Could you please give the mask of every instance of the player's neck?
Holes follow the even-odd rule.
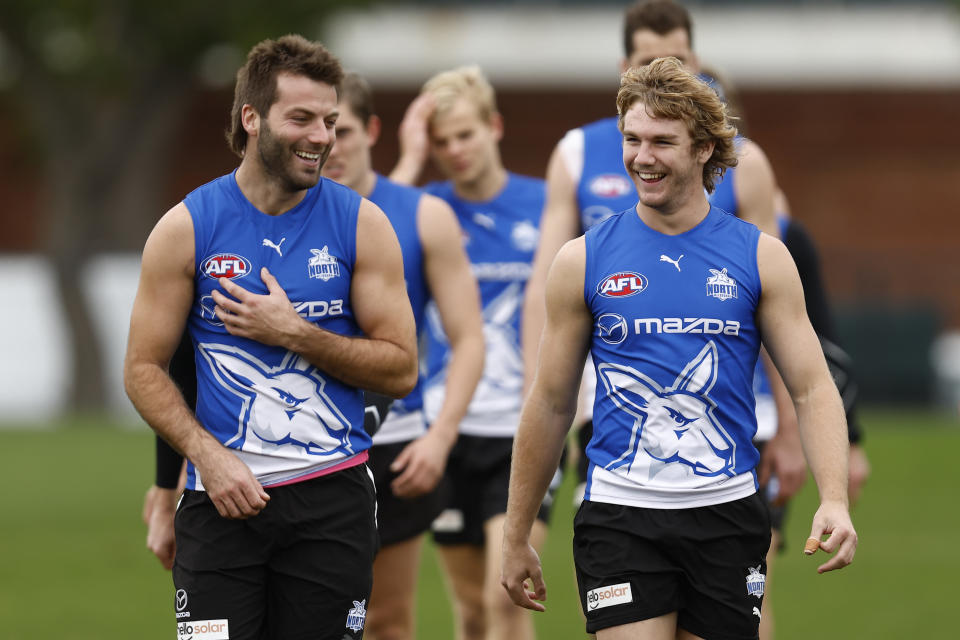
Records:
[[[375,188],[378,178],[377,174],[371,169],[369,169],[354,183],[346,185],[365,198],[369,198]]]
[[[454,182],[454,191],[459,198],[469,201],[480,202],[492,200],[503,190],[508,178],[508,173],[500,163],[496,162],[482,172],[474,180]]]
[[[269,176],[262,168],[253,166],[246,156],[241,163],[236,173],[236,182],[241,191],[248,201],[258,210],[268,215],[280,215],[293,208],[302,201],[307,193],[307,189],[292,191],[285,188],[276,179]]]
[[[647,227],[665,235],[679,235],[692,229],[702,222],[709,213],[710,204],[702,194],[698,197],[694,196],[678,206],[651,207],[639,202],[636,208],[637,214]]]

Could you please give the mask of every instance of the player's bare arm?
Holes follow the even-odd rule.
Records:
[[[807,469],[799,434],[796,413],[789,393],[780,375],[765,349],[761,349],[763,364],[768,377],[777,412],[777,432],[765,445],[758,468],[758,483],[764,487],[774,474],[778,481],[778,491],[772,502],[776,505],[784,504],[801,489],[806,480]]]
[[[282,347],[301,355],[314,365],[347,384],[397,398],[405,396],[412,390],[417,378],[417,353],[413,314],[406,294],[399,243],[387,218],[377,206],[365,199],[361,201],[358,219],[356,260],[351,286],[351,303],[357,323],[364,335],[360,337],[343,336],[320,328],[299,316],[274,276],[264,267],[260,274],[269,291],[266,295],[254,294],[224,277],[219,284],[229,296],[215,290],[213,296],[216,306],[215,311],[231,334]]]
[[[546,199],[540,223],[540,238],[533,262],[531,275],[526,285],[522,319],[522,343],[525,376],[524,387],[529,391],[536,368],[538,348],[545,321],[545,291],[548,271],[558,251],[565,243],[579,235],[580,229],[575,185],[563,161],[559,145],[552,153],[548,166],[546,178]]]
[[[485,349],[479,291],[463,247],[461,229],[451,208],[441,199],[425,194],[421,199],[417,215],[417,228],[423,250],[425,275],[430,294],[437,306],[444,331],[449,341],[451,354],[445,386],[444,402],[426,434],[410,443],[392,463],[391,470],[401,473],[392,483],[393,492],[399,497],[413,497],[431,491],[442,477],[448,455],[457,438],[459,425],[466,412],[476,387],[482,375]]]
[[[766,155],[755,142],[745,138],[738,154],[738,162],[734,184],[734,189],[738,204],[738,217],[752,223],[765,233],[775,237],[780,237],[776,207],[778,189],[774,171]]]
[[[192,461],[199,470],[206,490],[221,516],[232,518],[245,518],[256,514],[265,507],[269,497],[245,464],[223,446],[199,424],[167,372],[168,364],[179,342],[193,297],[194,247],[193,227],[189,212],[181,202],[160,220],[147,240],[143,253],[140,279],[132,313],[124,373],[126,392],[144,420],[163,438]]]
[[[416,184],[426,162],[429,152],[428,120],[435,107],[433,95],[429,93],[423,93],[413,100],[407,109],[399,127],[398,134],[400,146],[400,157],[389,178],[395,182],[410,185]]]
[[[567,243],[558,254],[548,276],[546,288],[546,319],[533,386],[525,402],[514,443],[506,520],[504,530],[501,582],[516,605],[541,612],[545,608],[539,601],[546,600],[546,588],[538,555],[528,540],[537,511],[559,462],[564,440],[572,422],[576,409],[577,390],[591,336],[592,318],[583,298],[583,285],[585,270],[585,242],[581,237]],[[524,584],[529,580],[533,584],[531,593]]]
[[[817,569],[819,573],[844,567],[852,562],[857,544],[857,535],[849,515],[847,488],[848,443],[843,406],[804,307],[802,288],[795,265],[785,246],[779,240],[762,234],[758,244],[758,265],[763,292],[758,307],[758,320],[764,343],[794,400],[804,451],[818,487],[821,503],[813,519],[810,537],[818,542],[824,534],[830,536],[817,546],[835,555]]]

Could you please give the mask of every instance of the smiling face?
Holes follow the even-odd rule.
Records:
[[[337,94],[334,86],[309,79],[305,76],[282,73],[277,76],[277,97],[264,118],[248,105],[244,106],[244,125],[253,144],[247,144],[247,153],[254,152],[267,176],[278,183],[286,191],[300,191],[316,185],[323,165],[333,146],[338,115]]]
[[[696,148],[684,122],[680,120],[652,117],[642,102],[637,101],[627,111],[622,121],[624,165],[635,185],[642,205],[666,214],[673,213],[698,196],[703,198],[703,167],[713,150],[713,145]]]
[[[340,114],[336,124],[336,141],[322,170],[322,175],[358,191],[372,167],[370,150],[376,140],[379,124],[374,115],[366,126],[355,113],[346,100],[340,102]]]
[[[480,115],[478,107],[467,98],[459,98],[448,108],[432,116],[429,129],[430,141],[433,160],[444,175],[456,184],[469,184],[477,182],[498,166],[498,155],[497,146],[502,135],[502,127],[498,116],[494,113],[487,122]]]

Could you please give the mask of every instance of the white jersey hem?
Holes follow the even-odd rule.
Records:
[[[699,489],[683,488],[662,488],[634,487],[627,491],[622,487],[622,479],[618,478],[618,483],[604,482],[603,475],[617,475],[596,466],[584,500],[635,507],[659,509],[683,509],[710,506],[749,497],[757,491],[754,473],[746,473],[731,478],[722,484]]]
[[[380,429],[373,437],[374,446],[414,440],[424,435],[427,430],[427,423],[423,410],[418,410],[402,414],[390,410]]]

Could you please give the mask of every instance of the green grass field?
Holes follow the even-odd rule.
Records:
[[[152,477],[152,434],[146,429],[125,429],[86,418],[39,431],[0,429],[0,466],[4,481],[0,522],[0,637],[5,640],[170,639],[176,634],[172,617],[173,591],[169,575],[145,549],[140,512],[142,496]],[[955,419],[928,412],[872,410],[863,415],[873,476],[853,514],[861,540],[855,564],[839,573],[816,575],[816,561],[800,554],[817,497],[812,480],[794,502],[787,527],[788,549],[780,558],[773,584],[779,640],[950,637],[956,601],[955,580],[960,573],[960,514],[953,497],[960,483],[953,456],[960,450],[960,423]],[[539,638],[584,638],[570,556],[572,508],[568,481],[559,497],[550,538],[542,555],[549,592],[546,613],[536,616]],[[418,598],[418,638],[428,640],[453,638],[447,595],[431,548],[426,551]]]

